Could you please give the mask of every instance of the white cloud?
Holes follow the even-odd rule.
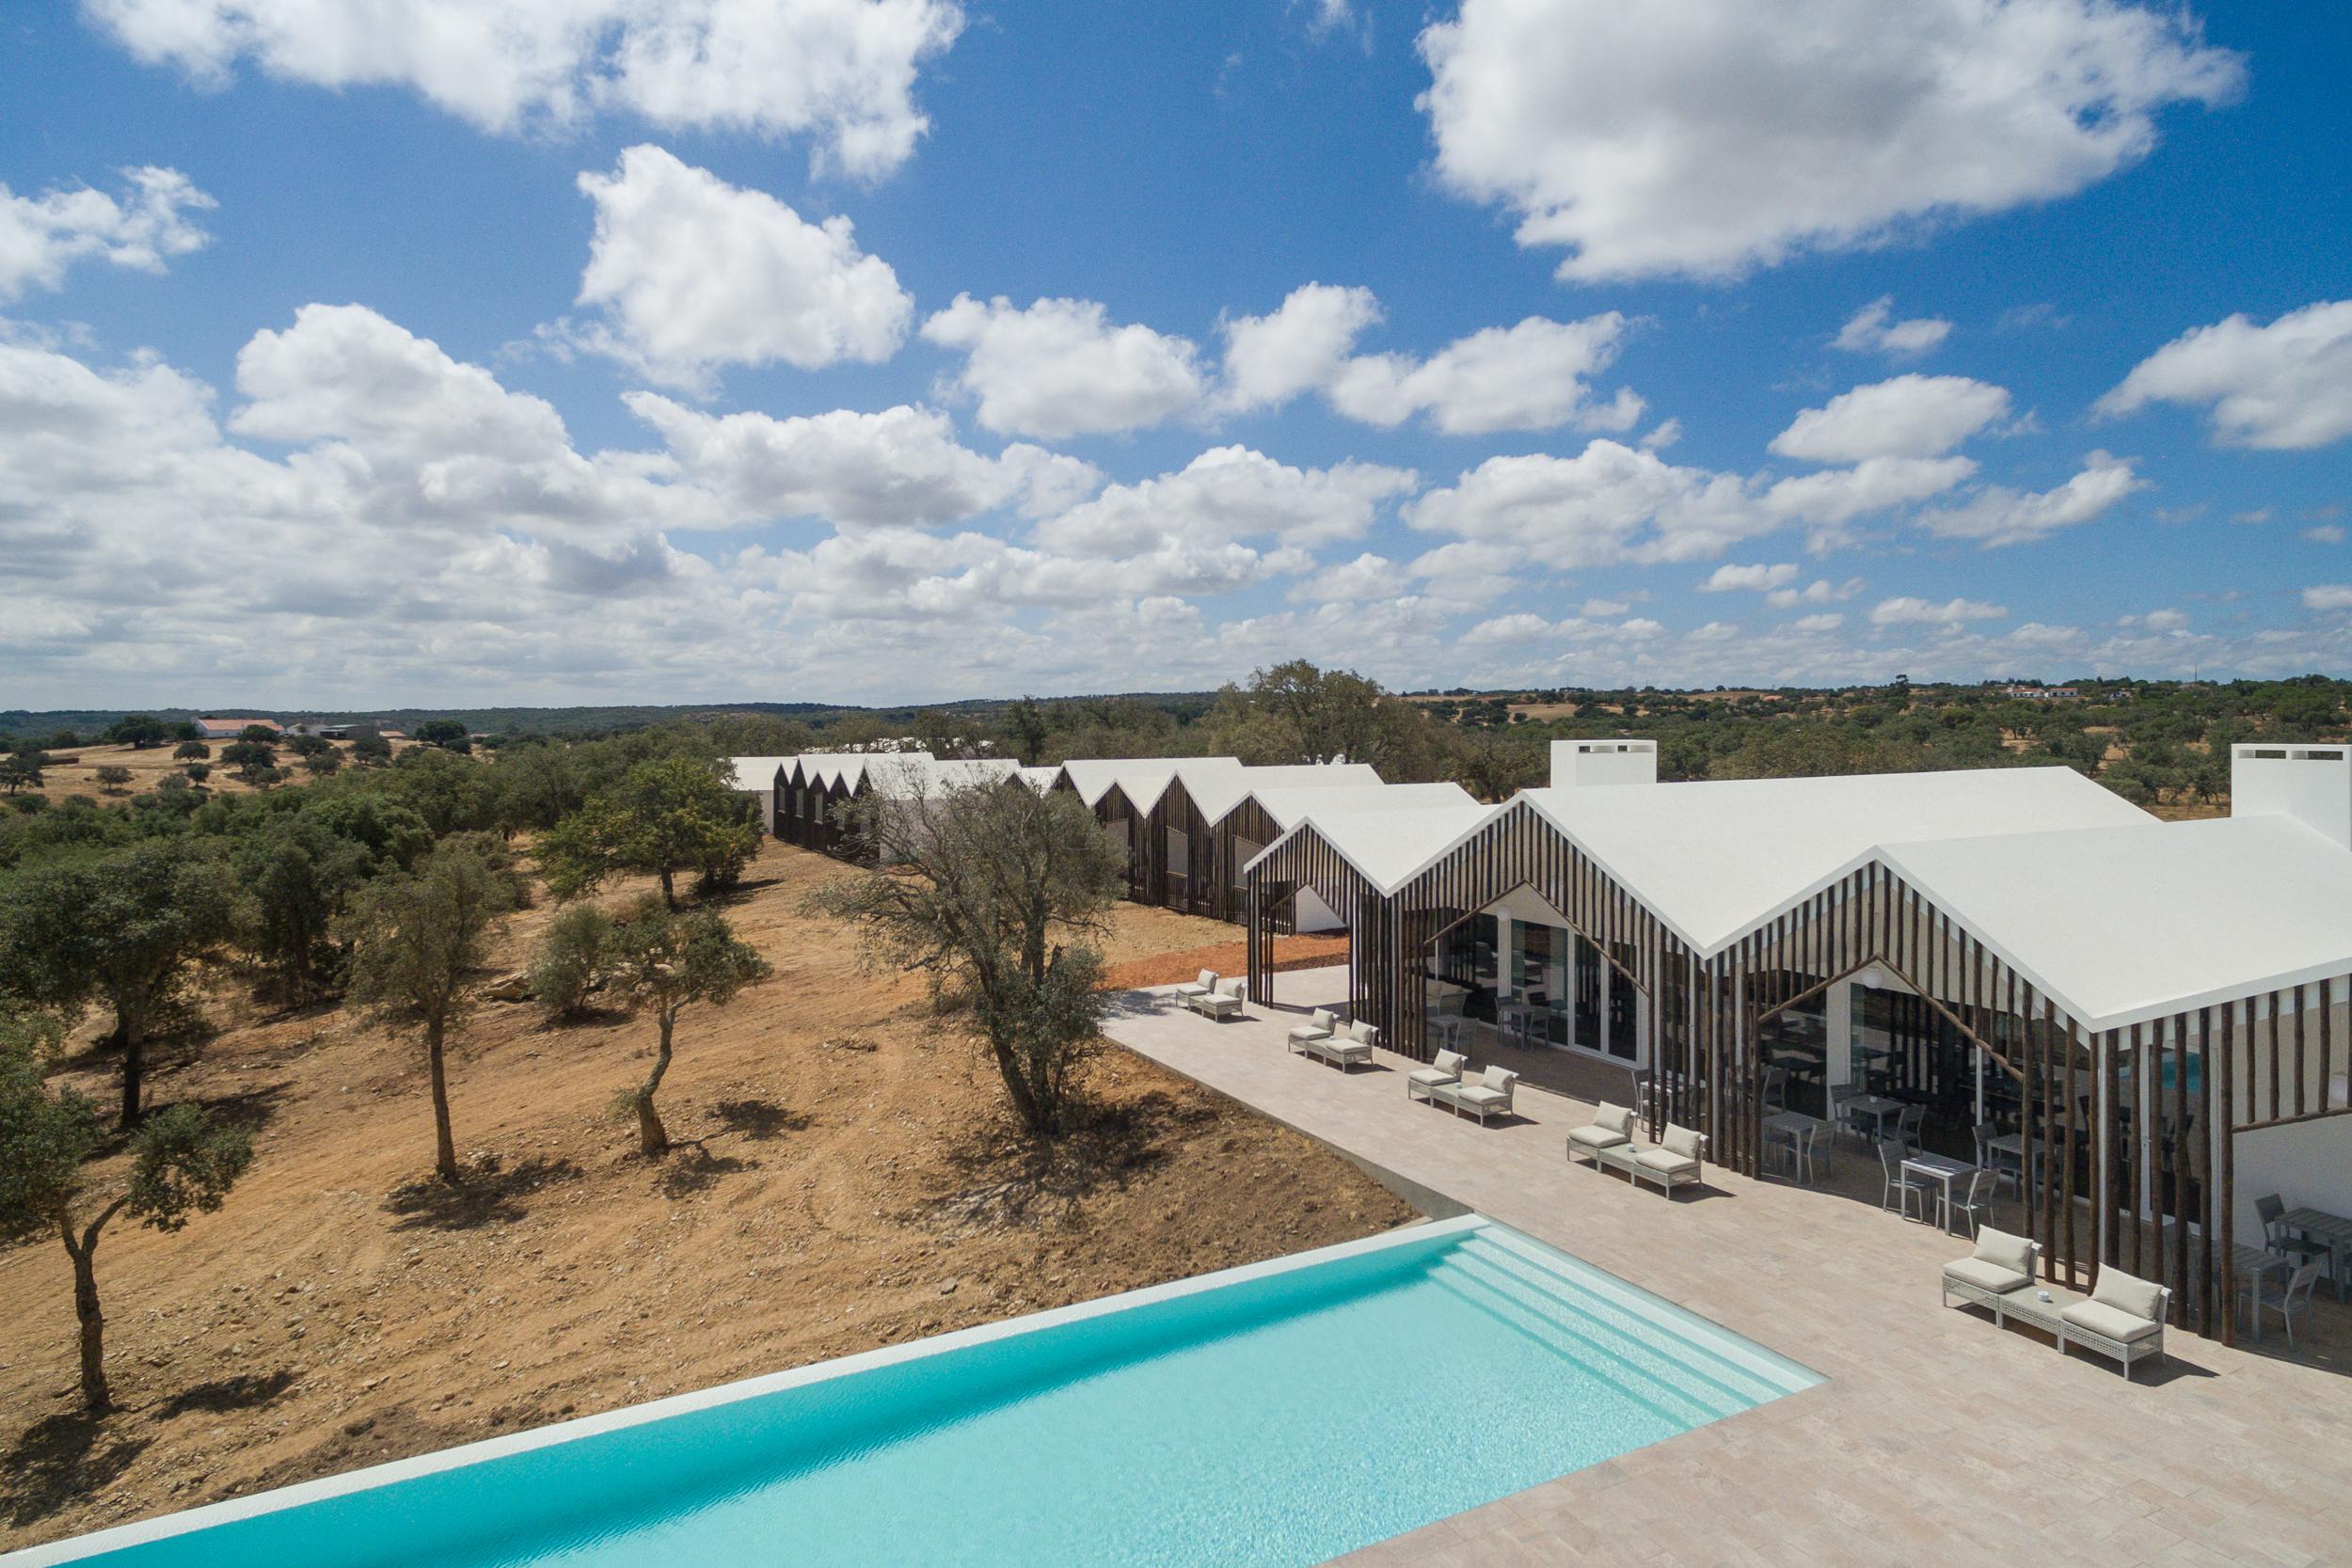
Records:
[[[1947,0],[1891,7],[1866,0],[1675,0],[1629,7],[1614,0],[1464,0],[1457,18],[1430,24],[1419,40],[1433,81],[1420,101],[1437,139],[1437,173],[1454,191],[1518,213],[1520,245],[1566,247],[1563,277],[1592,279],[1666,274],[1728,277],[1806,248],[1836,249],[1879,243],[1931,219],[1990,213],[2071,195],[2145,156],[2156,143],[2155,111],[2176,102],[2225,103],[2245,77],[2237,55],[2204,47],[2188,15],[2101,0]]]
[[[1200,546],[1263,536],[1285,546],[1310,546],[1363,535],[1383,502],[1412,490],[1419,481],[1410,470],[1348,462],[1324,469],[1300,469],[1238,445],[1205,451],[1180,471],[1129,484],[1114,484],[1094,499],[1038,525],[1036,537],[1048,547],[1073,555],[1114,558],[1144,554],[1171,540]]]
[[[1580,614],[1588,617],[1604,618],[1624,615],[1630,610],[1630,602],[1596,597],[1585,600],[1580,608]]]
[[[2319,524],[2301,530],[2299,536],[2307,542],[2329,545],[2340,545],[2345,543],[2347,534],[2344,526],[2331,524]]]
[[[1764,494],[1764,504],[1776,514],[1830,530],[1870,513],[1928,499],[1970,478],[1978,470],[1976,461],[1962,455],[1937,458],[1871,457],[1851,467],[1827,469],[1780,480]]]
[[[126,187],[119,198],[89,187],[53,188],[37,197],[19,197],[0,182],[0,302],[14,300],[32,288],[54,293],[62,286],[68,269],[78,261],[92,260],[151,273],[163,272],[167,258],[187,254],[203,246],[209,238],[191,216],[216,204],[177,169],[150,166],[121,170]]]
[[[1591,401],[1589,380],[1613,363],[1627,324],[1623,316],[1613,311],[1567,324],[1532,316],[1508,328],[1486,328],[1458,340],[1424,361],[1398,354],[1358,356],[1339,368],[1327,389],[1334,406],[1354,420],[1391,428],[1421,413],[1449,435],[1549,429],[1570,422],[1590,430],[1624,432],[1638,421],[1645,404],[1628,388],[1604,404]]]
[[[1224,384],[1219,400],[1223,406],[1239,409],[1277,406],[1328,385],[1352,352],[1357,336],[1381,319],[1381,310],[1371,289],[1310,283],[1294,290],[1272,314],[1261,317],[1246,316],[1225,322]]]
[[[2301,592],[2301,600],[2305,609],[2317,611],[2335,611],[2352,610],[2352,586],[2330,584],[2306,586]]]
[[[1639,443],[1645,450],[1662,451],[1673,446],[1682,437],[1682,427],[1678,418],[1669,418],[1642,436]]]
[[[2096,405],[2107,417],[2128,414],[2156,401],[2209,406],[2214,440],[2220,445],[2273,450],[2306,450],[2324,446],[2352,435],[2352,300],[2315,303],[2258,327],[2243,313],[2185,334],[2145,359]]]
[[[960,293],[952,304],[925,322],[920,332],[927,341],[964,352],[967,360],[951,384],[977,400],[977,418],[989,430],[1051,438],[1146,428],[1191,410],[1201,401],[1205,389],[1194,343],[1138,325],[1113,325],[1099,302],[1043,298],[1018,309],[1003,295],[985,303]]]
[[[1764,592],[1780,588],[1798,576],[1798,567],[1788,563],[1740,565],[1727,562],[1718,567],[1711,575],[1697,585],[1701,593],[1716,593],[1737,591]]]
[[[1940,605],[1915,596],[1902,596],[1884,599],[1870,610],[1869,620],[1874,626],[1884,626],[1914,625],[1935,626],[1956,626],[1974,621],[2003,618],[2010,613],[2005,607],[1956,597]]]
[[[1597,438],[1573,459],[1541,454],[1492,457],[1459,478],[1454,486],[1426,493],[1406,510],[1416,528],[1522,548],[1549,571],[1626,562],[1701,560],[1773,527],[1736,476],[1669,465],[1655,454]]]
[[[1820,612],[1802,617],[1789,624],[1791,631],[1811,635],[1825,634],[1836,630],[1842,626],[1845,618],[1841,612]]]
[[[596,205],[596,230],[578,303],[602,310],[602,322],[557,328],[556,337],[612,356],[664,385],[704,390],[721,367],[781,362],[810,371],[846,360],[880,362],[896,353],[912,325],[913,303],[886,261],[859,250],[846,216],[812,224],[768,193],[734,186],[655,146],[643,145],[625,150],[614,174],[581,173],[578,184]]]
[[[1311,282],[1295,290],[1269,315],[1227,321],[1224,383],[1215,401],[1224,410],[1275,407],[1309,392],[1321,391],[1341,414],[1389,429],[1422,415],[1449,435],[1549,429],[1572,422],[1585,429],[1623,432],[1638,421],[1645,404],[1628,388],[1605,402],[1595,402],[1589,382],[1614,362],[1629,323],[1613,311],[1569,323],[1531,316],[1512,326],[1485,328],[1455,341],[1425,359],[1400,353],[1356,356],[1356,339],[1383,318],[1372,291]]]
[[[1825,579],[1817,579],[1802,589],[1783,587],[1767,594],[1767,602],[1772,609],[1785,610],[1804,605],[1840,602],[1853,598],[1867,586],[1861,578],[1852,578],[1836,585]]]
[[[203,85],[220,84],[244,60],[273,77],[333,88],[372,85],[403,86],[484,130],[499,133],[573,128],[596,110],[623,110],[664,128],[811,137],[813,164],[872,179],[903,164],[929,123],[912,99],[917,67],[950,46],[963,26],[963,12],[950,0],[677,0],[653,7],[637,0],[378,0],[369,5],[286,3],[282,0],[85,0],[84,10],[142,62],[174,65]]]
[[[1833,341],[1833,347],[1849,352],[1874,352],[1893,357],[1910,357],[1924,354],[1940,345],[1950,333],[1952,323],[1938,318],[1915,318],[1892,321],[1893,297],[1888,294],[1869,303],[1849,319]]]
[[[1832,399],[1824,407],[1805,409],[1771,443],[1771,450],[1783,455],[1823,463],[1851,463],[1872,458],[1930,458],[1943,454],[2009,413],[2010,396],[2004,388],[1963,376],[1925,376],[1914,373],[1855,388]]]
[[[1308,601],[1355,603],[1374,601],[1392,596],[1406,574],[1389,559],[1367,551],[1350,561],[1327,566],[1297,585],[1292,596]]]
[[[1974,541],[1986,547],[2036,541],[2058,530],[2092,521],[2128,495],[2150,485],[2133,472],[2132,460],[2095,451],[2085,457],[2085,467],[2063,484],[2043,492],[2022,492],[2003,486],[1986,486],[1957,506],[1922,512],[1916,520],[1927,531],[1941,537]]]
[[[628,406],[660,432],[688,474],[750,515],[815,515],[845,527],[923,526],[953,522],[1010,504],[1032,515],[1047,515],[1074,505],[1100,487],[1104,476],[1089,464],[1018,442],[993,458],[959,444],[950,420],[940,411],[901,405],[872,414],[846,410],[781,419],[754,411],[713,417],[650,393],[627,394]]]

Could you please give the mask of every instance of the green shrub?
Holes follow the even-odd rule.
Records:
[[[593,904],[576,903],[563,908],[549,924],[528,974],[534,997],[556,1018],[575,1017],[585,1009],[592,987],[596,978],[612,927],[612,919]]]

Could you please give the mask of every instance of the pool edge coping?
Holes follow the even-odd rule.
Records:
[[[0,1568],[52,1568],[234,1522],[612,1432],[1035,1332],[1390,1249],[1423,1243],[1500,1225],[1484,1214],[1470,1212],[1451,1218],[1406,1223],[1375,1235],[1148,1286],[824,1360],[288,1484],[0,1554]]]

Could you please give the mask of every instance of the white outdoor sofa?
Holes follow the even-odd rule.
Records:
[[[1296,1051],[1303,1042],[1315,1039],[1331,1037],[1340,1031],[1341,1025],[1336,1014],[1329,1009],[1317,1007],[1311,1011],[1308,1022],[1289,1029],[1287,1037],[1291,1049]]]
[[[1571,1162],[1581,1154],[1597,1167],[1621,1170],[1635,1181],[1654,1181],[1670,1199],[1677,1187],[1702,1184],[1706,1134],[1670,1122],[1659,1146],[1645,1145],[1632,1136],[1633,1116],[1631,1109],[1604,1102],[1597,1107],[1594,1122],[1571,1131],[1566,1140],[1566,1153]]]
[[[1189,1006],[1192,1000],[1205,995],[1215,990],[1219,978],[1218,973],[1205,969],[1199,973],[1196,981],[1178,985],[1173,992],[1182,1004]]]
[[[1293,1030],[1290,1044],[1293,1051],[1314,1056],[1346,1070],[1359,1064],[1372,1065],[1377,1029],[1366,1022],[1355,1022],[1336,1026],[1324,1034],[1301,1036],[1298,1030]]]
[[[1240,976],[1216,980],[1207,991],[1197,994],[1179,993],[1184,1006],[1216,1022],[1241,1015],[1245,980]]]
[[[1431,1103],[1445,1105],[1458,1115],[1465,1113],[1475,1114],[1483,1127],[1490,1115],[1512,1113],[1514,1088],[1518,1074],[1507,1069],[1492,1066],[1476,1075],[1423,1085],[1421,1098]]]
[[[1413,1069],[1407,1074],[1406,1085],[1408,1100],[1427,1099],[1437,1087],[1457,1084],[1468,1059],[1465,1055],[1447,1050],[1438,1050],[1431,1065]]]
[[[1997,1323],[2003,1317],[2003,1298],[2032,1284],[2040,1248],[2039,1243],[1988,1227],[1979,1227],[1975,1251],[1967,1258],[1945,1265],[1942,1272],[1943,1305],[1948,1307],[1954,1297],[1994,1309]]]
[[[2133,1276],[2103,1264],[2099,1267],[2091,1298],[2063,1307],[2058,1313],[2058,1340],[2061,1356],[2070,1342],[2122,1361],[2128,1382],[2133,1365],[2143,1359],[2163,1358],[2163,1331],[2172,1294],[2169,1288]]]

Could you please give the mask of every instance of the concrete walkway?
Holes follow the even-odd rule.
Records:
[[[1402,1058],[1346,1073],[1285,1050],[1297,1013],[1251,1004],[1246,1019],[1218,1025],[1180,1010],[1166,990],[1122,993],[1105,1032],[1112,1039],[1400,1179],[1522,1229],[1820,1370],[1826,1385],[1447,1519],[1343,1560],[1355,1565],[1622,1563],[1655,1568],[1743,1565],[2245,1564],[2352,1564],[2352,1384],[2330,1370],[2240,1353],[2171,1330],[2166,1365],[2127,1384],[2116,1364],[2074,1351],[2062,1360],[2048,1338],[2022,1327],[2001,1332],[1978,1309],[1938,1307],[1938,1269],[1969,1243],[1860,1203],[1709,1170],[1705,1191],[1675,1199],[1564,1160],[1564,1131],[1589,1118],[1588,1103],[1523,1090],[1515,1120],[1481,1126],[1405,1098]],[[1283,975],[1276,992],[1286,1007],[1321,1000],[1330,982],[1312,974]]]

